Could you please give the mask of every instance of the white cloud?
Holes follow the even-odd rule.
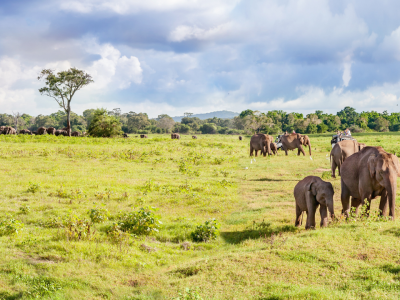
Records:
[[[352,64],[351,57],[349,54],[345,59],[343,65],[343,76],[342,74],[343,85],[347,88],[351,79],[351,66]]]
[[[192,39],[205,40],[220,38],[229,32],[232,28],[231,23],[225,23],[227,24],[222,24],[213,28],[207,29],[203,29],[196,26],[189,26],[183,25],[179,26],[172,31],[169,36],[169,41],[179,42]]]
[[[89,73],[92,75],[95,83],[88,87],[92,89],[102,90],[115,88],[122,89],[128,88],[132,83],[139,84],[142,82],[142,70],[141,65],[137,57],[131,56],[129,58],[121,55],[120,51],[110,44],[99,45],[95,40],[90,40],[83,43],[88,53],[97,54],[101,56],[100,60],[95,61],[87,68]]]

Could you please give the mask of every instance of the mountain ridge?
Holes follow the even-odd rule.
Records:
[[[189,117],[196,117],[202,120],[215,117],[223,119],[231,119],[240,114],[235,112],[229,111],[224,110],[222,111],[217,111],[206,113],[198,114],[194,114]],[[184,116],[176,116],[171,118],[176,122],[181,122],[182,118],[186,117]]]

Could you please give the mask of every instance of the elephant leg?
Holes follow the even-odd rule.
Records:
[[[298,205],[296,203],[296,217],[295,226],[298,227],[302,225],[302,219],[301,221],[302,215],[302,211]]]
[[[300,149],[298,147],[298,154],[297,154],[299,157],[300,153]]]
[[[332,172],[332,178],[336,178],[335,173],[337,165],[336,164],[334,160],[332,160],[331,170]]]
[[[326,227],[328,224],[328,219],[327,206],[321,204],[320,207],[320,214],[321,218],[320,227]]]
[[[351,197],[351,207],[354,207],[355,208],[355,212],[356,216],[358,216],[359,208],[361,205],[361,199],[357,198],[355,198]]]
[[[255,150],[255,157],[258,157],[258,150]]]
[[[302,146],[303,145],[299,145],[299,147],[300,151],[298,152],[298,155],[300,155],[300,152],[301,151],[303,155],[304,156],[305,156],[305,152]]]
[[[254,149],[250,144],[250,156],[253,156]]]
[[[342,181],[341,185],[342,189],[341,194],[342,210],[342,214],[344,214],[347,219],[349,217],[350,209],[350,192],[345,184]]]
[[[281,147],[284,149],[286,157],[287,155],[288,157],[288,153],[287,148],[285,148]]]
[[[340,169],[341,167],[341,162],[339,162],[338,165],[338,171],[340,177],[341,175]]]
[[[379,206],[380,214],[380,216],[385,216],[387,215],[388,203],[388,195],[386,190],[385,188],[382,192],[381,198]]]
[[[319,205],[315,198],[311,193],[312,192],[307,192],[306,198],[307,204],[307,211],[308,209],[307,220],[306,229],[316,228],[315,227],[315,214],[317,209]]]

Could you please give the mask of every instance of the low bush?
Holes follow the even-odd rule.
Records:
[[[24,228],[24,223],[21,222],[15,219],[11,216],[8,216],[0,221],[0,236],[8,235],[12,235],[17,234]]]
[[[137,211],[119,214],[117,223],[119,227],[122,231],[137,235],[150,235],[158,232],[161,226],[161,221],[159,221],[159,217],[154,214],[155,209],[151,207],[141,208]]]
[[[107,209],[105,208],[95,208],[88,211],[88,213],[90,218],[93,223],[102,223],[108,220],[109,216],[109,213]]]
[[[216,239],[219,233],[218,229],[219,227],[216,220],[212,219],[207,221],[202,225],[198,225],[195,230],[191,233],[191,237],[194,242],[206,242],[210,240]]]

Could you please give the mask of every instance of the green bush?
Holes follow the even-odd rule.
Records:
[[[126,213],[121,213],[118,217],[118,221],[117,223],[121,231],[127,232],[138,235],[150,235],[158,232],[162,224],[158,217],[154,213],[155,208],[150,207],[145,208],[141,208],[137,211],[130,212]]]
[[[95,137],[110,137],[117,136],[122,134],[121,123],[119,119],[114,116],[108,115],[107,109],[98,109],[94,111],[94,115],[88,129],[89,135]]]
[[[204,134],[215,134],[217,131],[217,126],[216,128],[215,124],[210,123],[207,123],[203,124],[200,128],[201,132]]]
[[[105,208],[96,208],[89,210],[89,212],[88,213],[90,218],[93,223],[102,223],[108,220],[109,216],[109,213],[107,209]]]
[[[206,242],[210,240],[216,239],[219,233],[218,229],[219,227],[216,220],[212,219],[205,222],[204,225],[198,225],[195,230],[191,233],[192,240],[195,242]]]
[[[18,234],[18,232],[22,230],[25,224],[15,219],[11,216],[8,216],[8,217],[1,220],[0,223],[0,236]]]
[[[33,193],[35,193],[39,191],[40,189],[40,184],[36,183],[29,182],[29,186],[27,191]]]

